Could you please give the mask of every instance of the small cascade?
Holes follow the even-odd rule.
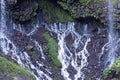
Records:
[[[44,68],[44,64],[40,62],[36,61],[36,64],[37,66],[34,65],[31,60],[30,57],[27,52],[23,51],[20,51],[18,47],[17,48],[11,40],[10,40],[6,34],[7,29],[6,20],[6,9],[5,0],[1,0],[0,4],[1,6],[1,12],[0,25],[1,23],[0,30],[0,49],[3,49],[1,50],[5,55],[9,55],[11,58],[12,59],[17,62],[17,63],[23,67],[28,69],[29,70],[35,75],[36,79],[37,80],[52,80],[51,76],[50,78],[46,73],[43,72],[45,71],[50,74],[51,74],[49,70],[50,69],[46,69],[43,71],[42,72],[41,68]],[[24,29],[21,28],[21,25],[17,25],[13,23],[12,25],[13,29],[14,29],[22,33],[25,33]],[[35,44],[38,49],[42,55],[42,58],[45,59],[44,52],[43,54],[42,47],[38,44],[39,43],[35,41]],[[34,31],[29,32],[32,34]],[[7,33],[9,33],[8,31]]]
[[[7,51],[3,49],[6,49],[5,46],[6,48],[6,44],[5,41],[2,41],[6,39],[6,37],[4,33],[6,29],[5,30],[6,26],[6,22],[5,17],[6,16],[5,11],[5,1],[3,0],[1,0],[0,4],[1,6],[0,5],[1,10],[1,14],[0,23],[1,27],[0,25],[0,46],[3,50],[3,51]],[[6,53],[7,53],[8,52],[6,52]]]
[[[26,33],[25,32],[24,26],[23,28],[19,23],[18,25],[14,23],[13,23],[12,27],[13,25],[12,29],[13,31],[13,29],[18,31],[22,33]]]
[[[87,58],[89,55],[89,53],[86,48],[88,43],[90,42],[90,39],[87,35],[86,37],[87,33],[87,25],[88,24],[84,25],[84,30],[83,28],[84,32],[83,35],[81,35],[77,32],[76,31],[74,27],[75,23],[73,22],[74,23],[63,24],[59,23],[57,26],[57,24],[53,24],[53,25],[47,27],[48,30],[56,33],[58,38],[58,43],[59,47],[58,52],[58,58],[62,64],[61,74],[62,74],[65,80],[77,80],[79,79],[84,80],[84,76],[85,77],[83,72],[82,71],[83,68],[87,66],[88,62],[87,64]],[[65,39],[70,33],[72,36],[71,38],[74,40],[72,44],[73,50],[73,51],[70,50],[66,44],[66,40]],[[76,72],[75,72],[73,77],[71,77],[71,75],[68,70],[68,69],[71,65],[72,66]],[[77,49],[80,47],[80,44],[82,44],[85,46],[80,50],[78,51]],[[82,39],[86,39],[84,40],[82,42]],[[80,62],[80,63],[78,62],[79,60]]]
[[[88,35],[88,25],[86,24],[85,23],[83,33],[84,35]]]
[[[108,43],[109,51],[107,59],[108,57],[107,62],[108,63],[109,61],[110,65],[111,66],[115,60],[116,54],[115,50],[116,52],[116,48],[117,42],[116,44],[117,40],[116,42],[117,38],[117,34],[115,34],[114,27],[114,23],[115,25],[114,20],[114,9],[113,5],[112,0],[108,0],[108,23],[109,29],[108,33],[109,31],[108,37],[108,41],[109,45]]]
[[[35,45],[40,53],[41,53],[41,58],[45,60],[45,56],[42,49],[41,45],[36,41],[35,40],[31,40],[35,43]]]
[[[35,26],[34,24],[34,28],[26,35],[28,36],[32,35],[36,32],[39,27],[39,25],[37,23]]]

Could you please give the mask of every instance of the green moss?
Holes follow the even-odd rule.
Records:
[[[74,19],[69,15],[67,11],[65,11],[58,6],[48,0],[41,0],[41,4],[40,5],[42,9],[44,15],[45,13],[46,15],[46,17],[45,18],[47,22],[64,22],[73,21]]]
[[[120,0],[113,0],[113,4],[115,5],[120,2]]]
[[[13,3],[16,4],[17,2],[17,0],[13,0]]]
[[[0,72],[4,73],[5,74],[8,72],[10,75],[14,77],[20,74],[20,75],[27,76],[33,79],[35,79],[34,75],[28,71],[23,68],[19,66],[14,63],[13,63],[6,59],[2,57],[0,57]]]
[[[114,75],[119,75],[120,73],[120,58],[118,58],[111,67],[106,68],[103,72],[104,78],[106,80],[108,78],[114,78],[112,77],[114,73]]]
[[[101,7],[104,2],[102,1],[104,0],[79,0],[77,1],[73,0],[73,3],[72,4],[68,3],[70,2],[70,0],[66,0],[66,1],[63,0],[59,1],[61,0],[57,1],[58,5],[61,6],[64,10],[68,11],[71,16],[75,19],[78,19],[82,17],[82,18],[89,17],[93,17],[98,19],[99,18],[100,20],[102,10],[100,9],[103,7]]]
[[[48,42],[47,46],[46,46],[48,50],[49,55],[50,55],[53,62],[55,66],[60,67],[61,67],[61,64],[57,57],[58,56],[57,49],[58,51],[58,46],[55,40],[52,38],[51,37],[48,33],[46,33],[43,35],[44,37]]]

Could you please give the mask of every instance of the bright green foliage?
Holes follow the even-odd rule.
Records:
[[[13,63],[2,57],[0,57],[0,72],[2,72],[4,74],[9,73],[9,76],[10,74],[13,78],[14,77],[18,75],[28,76],[29,77],[33,79],[34,80],[35,78],[33,74],[23,68],[19,66],[14,63]]]
[[[50,55],[53,62],[55,66],[60,67],[61,67],[61,64],[57,57],[58,57],[58,52],[57,54],[58,46],[55,40],[47,33],[46,34],[45,32],[44,37],[48,42],[47,46],[46,46],[48,50],[49,55]]]
[[[65,11],[61,8],[48,0],[41,0],[41,4],[40,5],[44,14],[46,14],[46,18],[47,22],[62,22],[73,21],[73,18],[69,15],[67,11]]]
[[[106,79],[112,75],[112,74],[116,75],[115,74],[117,75],[120,74],[120,58],[118,58],[111,67],[106,68],[103,73],[104,77],[104,79]]]

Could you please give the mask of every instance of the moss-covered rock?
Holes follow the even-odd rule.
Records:
[[[10,7],[13,19],[15,19],[17,21],[23,22],[31,20],[34,21],[33,19],[37,14],[38,13],[42,11],[43,15],[42,15],[45,21],[49,23],[52,22],[62,22],[75,21],[77,19],[89,17],[93,17],[100,20],[100,21],[106,25],[108,24],[108,2],[105,0],[33,0],[12,0],[14,4]],[[120,27],[120,0],[113,0],[113,4],[115,9],[114,11],[115,15],[115,20],[114,18],[115,24],[115,28],[116,26],[118,30]]]
[[[118,58],[111,67],[106,68],[103,73],[104,77],[105,80],[110,80],[115,79],[119,80],[120,78],[120,58]]]
[[[72,16],[66,11],[61,8],[61,7],[54,3],[49,0],[41,0],[40,2],[40,6],[44,15],[44,17],[45,21],[49,23],[52,22],[64,22],[73,21],[74,20]]]
[[[107,15],[106,2],[103,0],[73,0],[73,2],[71,3],[67,2],[63,0],[59,0],[58,3],[62,8],[63,6],[63,9],[67,10],[67,12],[68,10],[72,17],[73,16],[74,18],[87,17],[91,17],[98,18],[102,21],[100,22],[105,22],[105,19]],[[66,0],[68,1],[70,0]]]
[[[34,16],[35,17],[37,14],[38,5],[37,1],[33,1],[27,0],[29,1],[25,0],[23,1],[19,1],[15,3],[17,4],[14,4],[11,8],[11,12],[12,18],[18,21],[22,22],[32,20]]]
[[[61,67],[62,66],[60,62],[57,57],[58,57],[58,52],[57,54],[58,46],[55,40],[47,33],[46,33],[43,35],[44,37],[48,42],[46,46],[47,49],[50,56],[52,60],[54,65],[58,67]]]
[[[20,80],[18,79],[27,80],[25,79],[30,80],[36,80],[33,74],[23,68],[19,66],[14,63],[13,63],[6,59],[2,57],[0,57],[0,80],[9,80],[7,79],[11,80],[15,80],[13,79]]]

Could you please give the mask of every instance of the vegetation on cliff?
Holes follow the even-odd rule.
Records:
[[[23,68],[19,66],[14,63],[13,63],[6,59],[2,57],[0,57],[0,73],[3,73],[1,74],[5,76],[3,78],[6,76],[10,75],[12,78],[16,77],[20,75],[27,76],[25,77],[29,77],[34,80],[35,80],[35,78],[33,74]],[[2,77],[2,76],[1,75],[1,77]]]
[[[58,0],[54,1],[50,0],[46,0],[36,1],[38,0],[33,1],[29,0],[25,1],[24,1],[19,0],[14,2],[18,2],[12,7],[12,14],[13,18],[19,21],[25,21],[30,20],[35,16],[37,15],[37,11],[39,7],[39,9],[38,13],[39,12],[41,8],[44,18],[44,20],[47,22],[63,22],[74,21],[75,19],[79,19],[81,17],[89,17],[91,16],[95,18],[99,18],[102,22],[104,22],[106,15],[105,1],[101,0],[97,1],[99,0]]]
[[[91,17],[98,18],[102,21],[100,22],[104,22],[104,20],[106,16],[106,14],[105,1],[101,0],[72,0],[72,2],[68,1],[70,0],[63,1],[65,0],[59,0],[57,3],[65,10],[67,10],[71,15],[72,16],[75,18],[86,17]]]
[[[60,62],[57,57],[58,57],[58,52],[57,54],[58,46],[55,40],[47,33],[46,34],[45,32],[44,37],[48,42],[46,46],[47,49],[50,56],[52,60],[54,65],[58,67],[61,67],[62,66]]]
[[[45,21],[50,22],[62,22],[73,21],[73,17],[66,11],[61,8],[59,7],[61,6],[55,5],[57,4],[50,2],[52,1],[46,0],[41,0],[40,5],[41,8],[44,15],[44,17]]]
[[[119,80],[120,78],[120,58],[118,58],[111,67],[106,68],[103,73],[104,77],[105,80],[110,80],[114,79]]]
[[[11,6],[10,11],[11,9],[12,18],[18,21],[22,22],[32,20],[37,14],[38,7],[38,3],[35,1],[25,1],[27,0],[23,1],[17,1],[15,0],[15,4]]]

